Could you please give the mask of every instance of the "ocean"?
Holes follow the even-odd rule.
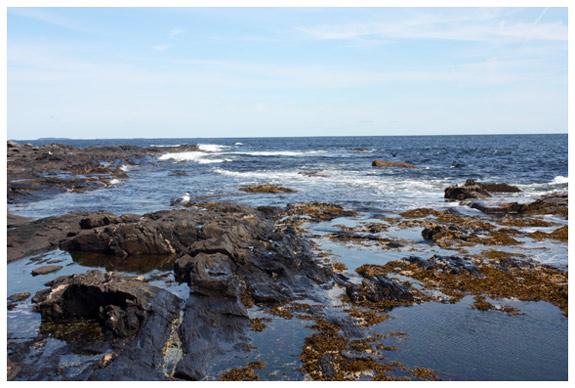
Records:
[[[38,218],[74,211],[106,210],[118,214],[132,213],[141,214],[170,208],[171,199],[189,192],[192,202],[230,202],[255,206],[285,206],[291,203],[319,201],[334,203],[357,212],[360,216],[316,224],[308,227],[320,247],[333,253],[353,278],[355,269],[363,264],[380,264],[409,255],[407,248],[383,251],[373,247],[343,245],[320,237],[342,225],[350,226],[417,208],[455,209],[463,214],[479,216],[481,212],[444,199],[444,188],[454,184],[462,184],[469,178],[479,182],[504,182],[519,187],[522,191],[492,198],[487,201],[530,202],[544,195],[568,192],[568,143],[566,134],[547,135],[404,136],[364,137],[130,139],[77,140],[53,139],[26,141],[36,145],[52,143],[68,144],[79,147],[127,144],[162,147],[165,151],[152,159],[133,160],[121,167],[129,178],[113,178],[110,188],[80,193],[66,193],[37,202],[8,205],[8,210],[17,215]],[[454,304],[430,303],[393,309],[390,313],[394,318],[375,327],[376,331],[398,330],[409,334],[388,357],[408,365],[426,367],[437,371],[442,378],[456,380],[567,380],[567,319],[557,307],[545,302],[504,301],[527,313],[521,316],[471,310],[472,297],[468,296]],[[254,334],[252,358],[269,363],[262,379],[302,380],[299,357],[304,338],[311,332],[305,321],[274,319],[269,329]],[[58,276],[86,271],[94,267],[71,257],[68,253],[57,250],[42,256],[57,257],[67,263],[63,270],[38,279],[30,276],[29,265],[34,258],[25,258],[7,265],[8,295],[18,292],[42,289],[45,282]],[[17,339],[31,338],[39,328],[39,314],[33,312],[31,303],[27,302],[8,312],[8,332]],[[567,245],[543,241],[524,243],[529,259],[565,269],[568,262]],[[419,245],[422,257],[428,257],[428,253],[453,254],[449,249],[428,248],[422,241],[421,228],[399,230],[395,235]],[[238,188],[261,183],[267,183],[294,189],[293,193],[245,193]],[[223,357],[215,361],[208,379],[215,379],[225,369],[245,362]],[[409,163],[418,168],[377,168],[370,165],[374,159]],[[142,270],[119,270],[123,273],[150,276],[167,270],[152,267]],[[172,152],[170,148],[180,144],[197,144],[199,152]],[[186,294],[186,285],[174,285],[172,292]],[[549,220],[566,225],[568,221],[546,216]],[[48,345],[58,350],[59,340],[53,339]],[[255,306],[254,315],[262,314]]]

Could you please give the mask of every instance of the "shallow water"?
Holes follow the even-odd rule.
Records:
[[[421,228],[389,229],[378,234],[383,237],[410,241],[405,247],[389,249],[340,243],[321,237],[339,230],[338,225],[353,227],[358,223],[373,222],[386,223],[377,217],[397,217],[398,212],[423,207],[441,210],[454,208],[463,213],[480,217],[480,212],[443,200],[443,190],[452,183],[462,184],[468,178],[489,182],[504,182],[519,186],[524,192],[500,197],[491,200],[526,202],[545,194],[567,191],[567,135],[507,136],[374,137],[267,139],[177,139],[68,141],[75,146],[119,144],[164,145],[167,152],[155,158],[125,167],[129,176],[106,189],[81,193],[68,193],[34,203],[7,206],[10,211],[19,215],[37,218],[73,211],[105,210],[118,214],[133,213],[140,214],[169,208],[170,199],[189,191],[195,202],[224,201],[256,206],[267,205],[284,206],[288,203],[318,201],[333,202],[359,212],[359,216],[304,226],[323,250],[331,251],[335,261],[345,264],[352,281],[361,281],[354,269],[364,264],[381,264],[413,254],[426,258],[434,254],[456,254],[421,239]],[[472,298],[466,297],[456,304],[429,303],[393,309],[390,315],[395,318],[371,328],[374,332],[405,331],[410,337],[401,340],[396,352],[386,352],[386,358],[409,365],[435,369],[441,378],[457,380],[567,380],[567,320],[556,306],[543,302],[495,301],[520,308],[527,315],[509,316],[500,312],[485,312],[469,309]],[[26,291],[34,295],[46,282],[59,276],[82,272],[92,268],[149,277],[168,273],[165,278],[151,282],[186,298],[188,286],[174,282],[170,263],[151,257],[142,262],[127,264],[91,255],[74,255],[58,250],[22,259],[8,265],[7,295]],[[255,307],[250,310],[251,317],[265,316],[274,319],[263,332],[252,332],[252,345],[257,346],[246,359],[234,353],[215,360],[206,379],[217,379],[225,369],[244,366],[251,361],[267,361],[267,369],[255,372],[264,380],[303,380],[299,358],[305,337],[312,332],[309,321],[272,316]],[[537,261],[565,268],[568,260],[567,243],[525,239],[520,247],[495,247],[501,250],[511,249]],[[16,341],[34,338],[40,326],[40,318],[27,299],[7,314],[9,339]],[[296,189],[296,194],[253,194],[241,192],[237,188],[256,183],[270,183]],[[49,260],[62,260],[63,269],[54,273],[33,277],[30,270]],[[412,163],[419,169],[371,168],[373,158]],[[182,143],[199,144],[201,152],[173,154],[168,146]],[[48,345],[56,349],[65,344],[53,338]],[[568,221],[552,217],[542,217],[566,226]],[[478,253],[486,247],[468,249],[470,253]],[[554,228],[528,228],[550,232]],[[321,175],[309,176],[301,173],[316,173]]]

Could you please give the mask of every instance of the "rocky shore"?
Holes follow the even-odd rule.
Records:
[[[51,144],[40,146],[35,146],[31,144],[21,144],[11,141],[7,141],[7,200],[9,204],[40,200],[64,192],[78,192],[108,187],[113,179],[128,177],[124,166],[143,163],[150,157],[166,151],[160,147],[152,147],[144,148],[130,145],[89,147],[80,148],[69,145]],[[174,152],[199,150],[195,145],[183,145],[170,148]]]
[[[568,218],[568,196],[559,194],[524,203],[506,201],[505,193],[516,192],[516,187],[501,183],[477,183],[469,179],[464,185],[445,188],[445,199],[482,213],[478,217],[448,210],[414,209],[391,217],[384,215],[363,222],[359,213],[330,202],[292,203],[284,207],[253,207],[229,203],[188,203],[179,208],[143,214],[113,214],[106,211],[71,213],[34,220],[8,213],[7,227],[8,263],[57,249],[107,268],[103,263],[113,263],[113,268],[147,262],[157,263],[154,276],[128,276],[94,269],[53,279],[34,295],[22,293],[9,296],[9,309],[30,298],[42,321],[37,336],[27,341],[8,340],[8,380],[201,380],[209,374],[211,362],[222,357],[247,358],[253,348],[253,334],[268,329],[271,318],[308,321],[311,333],[306,336],[299,358],[304,377],[315,380],[397,379],[438,380],[441,375],[431,370],[390,361],[387,354],[396,348],[389,342],[407,335],[396,330],[383,334],[368,330],[389,319],[392,308],[434,302],[451,304],[473,295],[473,309],[482,312],[502,312],[512,316],[524,313],[518,308],[503,304],[507,300],[550,302],[568,316],[567,270],[531,261],[522,248],[525,241],[567,242],[568,226],[551,222],[542,215]],[[107,179],[124,173],[120,168],[136,158],[139,162],[161,150],[128,146],[75,148],[55,144],[39,147],[8,142],[8,203],[32,201],[67,190],[79,191],[105,187]],[[401,259],[381,264],[364,263],[352,273],[321,247],[322,241],[406,253]],[[220,380],[258,380],[257,370],[265,369],[265,359],[221,373]],[[292,192],[286,188],[268,185],[238,188],[247,192]],[[63,270],[61,262],[36,267],[34,277]],[[340,230],[318,233],[305,228],[330,221]],[[418,229],[422,241],[412,241],[394,236],[407,229]],[[56,352],[44,350],[50,337],[66,343]],[[63,366],[62,360],[68,355],[82,355],[77,362]],[[187,286],[185,293],[171,292],[170,283]],[[376,167],[416,167],[409,165],[392,165],[373,162]],[[357,220],[351,225],[336,225],[337,219]],[[435,249],[449,249],[454,255],[434,254]],[[535,227],[547,228],[548,232],[530,230]],[[181,150],[194,150],[194,146],[184,146]]]

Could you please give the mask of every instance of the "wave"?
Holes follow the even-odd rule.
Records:
[[[215,144],[204,144],[200,143],[196,145],[200,151],[211,152],[221,152],[223,151],[231,148],[230,146]]]
[[[150,147],[165,148],[174,148],[182,146],[182,144],[168,145],[161,144],[155,145],[157,144],[151,144]]]
[[[557,176],[549,183],[552,184],[568,184],[569,182],[568,177],[561,176]]]
[[[173,160],[179,162],[183,162],[190,161],[202,164],[218,163],[229,162],[233,160],[225,158],[220,158],[216,159],[212,158],[210,154],[200,152],[192,151],[190,152],[167,153],[162,155],[157,159],[162,160]]]
[[[254,151],[246,152],[242,151],[236,152],[231,152],[231,154],[239,155],[256,156],[280,156],[295,157],[312,155],[317,154],[326,154],[329,152],[327,151],[314,150],[316,151]]]
[[[297,180],[302,180],[306,178],[296,172],[275,172],[271,171],[267,172],[241,172],[231,171],[216,167],[211,170],[217,174],[234,177],[249,178],[253,178],[271,180],[297,178]]]

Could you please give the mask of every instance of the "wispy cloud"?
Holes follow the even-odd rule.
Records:
[[[8,8],[8,13],[11,15],[15,15],[40,21],[61,27],[77,31],[87,32],[91,33],[102,34],[101,29],[93,27],[85,23],[80,22],[64,17],[59,14],[44,8],[31,8]]]
[[[314,38],[324,40],[384,39],[436,39],[458,41],[469,41],[503,43],[521,42],[529,34],[530,39],[550,41],[567,41],[567,26],[559,22],[549,23],[540,23],[545,10],[534,23],[528,23],[517,21],[509,21],[502,17],[481,13],[459,15],[425,14],[419,14],[385,22],[357,23],[350,23],[330,25],[321,25],[310,27],[299,27],[298,30]]]
[[[152,47],[155,51],[163,52],[164,51],[171,47],[171,45],[156,45]]]
[[[168,36],[171,38],[173,38],[184,33],[186,31],[182,29],[173,29],[169,32]]]

